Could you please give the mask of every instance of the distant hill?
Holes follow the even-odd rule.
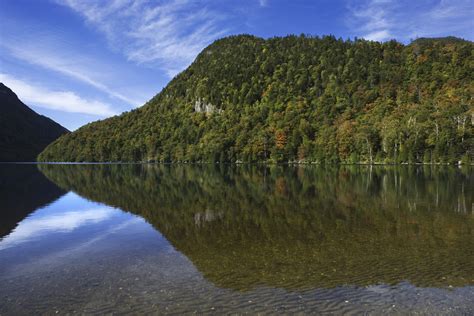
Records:
[[[68,130],[52,120],[35,112],[27,106],[18,98],[14,92],[2,83],[0,83],[0,161],[35,161],[39,153],[48,145],[60,136],[68,132]]]
[[[474,46],[473,42],[452,38],[419,39],[408,45],[393,41],[383,43],[363,40],[344,40],[333,37],[290,36],[264,39],[248,35],[239,35],[218,40],[202,51],[188,68],[177,76],[158,94],[142,107],[128,113],[84,126],[73,133],[63,136],[40,155],[42,161],[122,161],[257,162],[264,161],[279,162],[298,161],[324,163],[383,162],[388,163],[445,162],[470,161],[474,151]]]
[[[426,45],[438,43],[447,44],[456,44],[469,43],[469,41],[457,37],[451,36],[446,37],[428,38],[424,37],[418,38],[414,40],[409,44],[412,45],[419,45],[428,44]]]

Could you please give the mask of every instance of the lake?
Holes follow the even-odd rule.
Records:
[[[0,315],[85,313],[176,314],[196,313],[329,314],[356,313],[381,314],[474,314],[474,173],[472,168],[429,166],[314,166],[113,164],[69,165],[2,164],[0,170]]]

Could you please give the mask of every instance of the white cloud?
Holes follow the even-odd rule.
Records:
[[[84,225],[98,223],[111,217],[116,210],[109,208],[95,208],[86,210],[65,212],[65,213],[43,216],[35,218],[28,218],[23,221],[16,227],[14,231],[2,240],[0,244],[0,250],[6,249],[12,246],[19,244],[48,233],[55,232],[70,232]]]
[[[143,101],[137,101],[115,91],[103,83],[93,77],[98,70],[93,68],[98,68],[95,62],[74,56],[63,48],[55,48],[56,45],[49,43],[47,38],[43,38],[42,41],[21,41],[21,44],[14,41],[3,41],[0,45],[8,50],[10,54],[15,58],[40,67],[57,72],[91,86],[113,98],[123,101],[130,105],[137,106],[141,105]],[[64,51],[62,55],[57,51]],[[97,74],[96,77],[102,76]]]
[[[376,31],[371,33],[365,34],[363,37],[368,40],[377,41],[383,41],[390,38],[391,36],[388,30],[379,30],[381,31]]]
[[[149,2],[141,0],[117,0],[105,3],[101,2],[74,0],[57,0],[57,2],[72,9],[84,17],[89,25],[103,33],[112,47],[119,50],[131,61],[141,64],[152,65],[164,70],[170,76],[188,66],[199,52],[214,40],[228,33],[228,30],[220,25],[224,16],[216,11],[210,10],[200,2],[193,0],[185,0],[155,1]]]
[[[348,0],[349,15],[347,21],[348,25],[353,31],[354,35],[370,40],[384,41],[394,38],[405,41],[418,37],[429,37],[453,35],[472,37],[472,30],[474,27],[474,20],[471,18],[474,11],[474,1],[470,0],[437,0],[439,1],[427,0],[414,1],[408,0],[366,0],[362,1]]]
[[[259,5],[262,7],[266,7],[268,4],[268,0],[259,0]]]
[[[34,105],[45,108],[55,110],[73,113],[82,113],[106,117],[117,114],[108,104],[98,101],[85,99],[70,91],[53,91],[46,88],[17,79],[7,74],[0,73],[0,82],[2,82],[16,93],[21,100],[30,105]]]
[[[393,23],[389,17],[389,7],[393,2],[390,0],[369,0],[371,1],[358,2],[356,6],[349,7],[352,14],[351,20],[356,26],[356,30],[360,35],[362,37],[368,40],[381,41],[389,39],[391,35],[390,29]]]

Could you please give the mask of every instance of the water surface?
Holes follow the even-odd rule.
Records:
[[[256,313],[371,313],[472,314],[474,310],[474,244],[473,173],[471,169],[428,167],[304,167],[200,165],[0,165],[0,285],[0,314],[10,315],[38,313],[105,313],[109,312],[142,313]]]

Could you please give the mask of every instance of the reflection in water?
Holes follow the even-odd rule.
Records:
[[[26,165],[0,164],[0,238],[9,234],[21,220],[28,216],[28,214],[45,205],[52,202],[64,194],[65,192],[47,179],[41,172],[39,172],[36,165]]]
[[[441,313],[474,314],[474,241],[473,178],[471,169],[392,167],[306,167],[199,165],[39,165],[40,171],[60,187],[70,192],[49,205],[35,202],[42,193],[51,198],[41,187],[16,195],[19,186],[12,186],[12,196],[21,204],[38,206],[27,218],[18,217],[19,225],[0,242],[0,315],[74,313],[128,313],[132,314],[171,313],[281,313],[367,313],[372,314]],[[38,174],[31,166],[15,166],[11,179],[29,178],[27,173]],[[44,178],[38,185],[65,193]],[[16,203],[1,204],[5,212],[17,209]],[[2,199],[9,196],[9,186],[2,186],[0,192]]]
[[[266,286],[299,289],[350,285],[393,284],[406,280],[418,286],[429,287],[461,286],[474,284],[474,246],[473,181],[470,170],[418,168],[371,168],[361,167],[330,169],[319,167],[294,168],[272,167],[125,165],[80,165],[68,166],[46,165],[40,169],[52,180],[64,189],[72,190],[87,198],[105,203],[142,216],[167,238],[175,248],[187,256],[206,278],[218,286],[238,290],[247,290],[257,286]]]
[[[20,243],[33,240],[49,233],[66,232],[70,232],[84,225],[88,225],[100,222],[112,216],[113,210],[109,208],[102,208],[95,208],[76,211],[70,211],[53,214],[39,215],[27,218],[18,225],[13,232],[4,238],[0,245],[0,250],[17,245]]]

